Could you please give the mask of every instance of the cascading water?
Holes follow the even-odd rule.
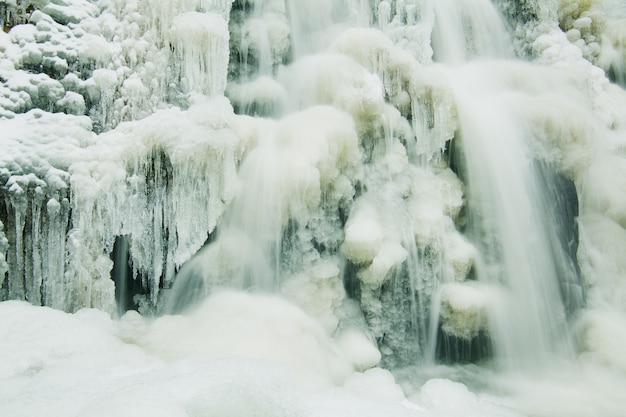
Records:
[[[104,414],[196,417],[210,415],[507,416],[623,416],[626,268],[621,255],[626,248],[625,143],[626,121],[624,7],[617,1],[399,0],[132,0],[0,1],[0,177],[0,300],[19,299],[69,312],[37,308],[11,301],[0,303],[0,414],[93,417]]]
[[[461,64],[471,59],[484,58],[507,58],[512,56],[512,48],[507,31],[501,16],[490,0],[471,0],[467,1],[451,0],[436,1],[434,8],[435,20],[433,36],[434,61],[450,64]]]
[[[548,363],[555,353],[571,355],[573,350],[567,324],[566,310],[571,313],[584,304],[582,284],[578,273],[573,265],[576,254],[567,250],[568,241],[562,241],[555,224],[575,221],[567,211],[555,212],[546,205],[546,200],[567,192],[556,176],[540,176],[529,147],[532,135],[511,105],[517,87],[510,82],[507,65],[489,59],[505,59],[510,57],[513,48],[497,11],[490,2],[441,2],[435,7],[434,58],[457,67],[444,72],[451,82],[458,119],[458,128],[453,159],[467,185],[467,206],[465,234],[478,249],[473,278],[464,290],[463,285],[444,286],[436,301],[441,304],[442,298],[462,297],[463,291],[475,299],[478,316],[473,334],[463,330],[461,339],[467,340],[444,354],[456,358],[475,359],[492,352],[497,362],[506,367],[527,368]],[[493,345],[492,349],[477,346],[471,340],[485,337],[491,340],[477,343]],[[444,339],[436,342],[447,344],[444,327]],[[447,328],[454,339],[454,329]]]
[[[557,344],[568,344],[565,313],[559,290],[557,267],[552,259],[550,232],[541,233],[553,219],[542,219],[541,190],[535,180],[521,124],[514,119],[499,95],[502,87],[483,81],[486,68],[449,72],[457,111],[460,136],[458,148],[463,148],[465,175],[468,183],[469,221],[466,232],[479,251],[474,268],[477,281],[491,284],[492,288],[485,288],[484,320],[479,331],[488,333],[497,358],[518,366],[528,366],[553,350]],[[298,240],[296,229],[311,229],[308,218],[316,202],[310,203],[306,190],[311,184],[288,180],[298,176],[297,170],[306,170],[307,161],[288,151],[288,142],[276,137],[269,125],[258,146],[247,157],[240,170],[241,184],[215,240],[178,274],[176,285],[170,294],[168,311],[176,311],[224,286],[275,292],[293,271],[283,265],[293,263],[282,242]],[[358,290],[354,295],[366,304],[380,298],[387,317],[363,309],[380,346],[388,346],[393,353],[385,360],[395,364],[427,359],[437,348],[432,345],[440,341],[435,333],[438,323],[439,305],[431,310],[431,297],[444,277],[425,251],[419,251],[409,234],[398,233],[403,228],[388,217],[382,223],[400,237],[391,262],[381,278],[372,278],[372,273],[362,270],[357,273]],[[457,65],[463,64],[468,57],[508,57],[513,49],[498,13],[490,2],[454,4],[450,2],[435,5],[435,57]],[[320,94],[330,80],[314,81],[320,71],[315,65],[352,64],[331,56],[318,55],[297,58],[322,47],[312,45],[322,31],[332,37],[331,25],[345,17],[347,5],[335,9],[328,4],[316,11],[319,25],[298,24],[299,14],[309,10],[288,4],[293,27],[299,28],[296,37],[304,44],[291,67],[283,70],[279,78],[289,98],[282,108],[298,110],[334,99],[335,92]],[[402,220],[407,216],[401,205],[394,204],[397,192],[379,179],[370,179],[367,173],[363,181],[370,207],[384,206]],[[257,41],[258,75],[269,76],[267,30],[262,30]],[[481,354],[454,352],[453,358],[469,357],[480,358]],[[378,152],[390,153],[388,134]],[[302,152],[307,145],[299,140],[296,152]],[[372,81],[370,94],[375,98],[377,84]],[[313,259],[327,255],[311,250]],[[253,23],[261,12],[255,9]],[[489,99],[477,99],[486,94],[492,94]],[[325,122],[331,125],[330,114]],[[304,245],[316,245],[313,240]],[[313,133],[310,140],[318,140]]]
[[[524,128],[514,117],[506,102],[506,92],[491,83],[495,76],[481,64],[470,65],[453,75],[455,95],[459,117],[459,145],[468,188],[468,215],[466,234],[479,249],[480,256],[475,266],[477,283],[491,286],[485,305],[487,325],[498,358],[516,367],[527,368],[533,363],[542,364],[547,360],[542,357],[556,350],[556,346],[567,342],[565,311],[559,290],[557,270],[551,246],[550,225],[555,219],[549,218],[542,204],[542,186],[538,183],[531,155],[524,137]]]
[[[274,292],[278,291],[285,274],[293,273],[296,267],[302,268],[324,254],[310,246],[314,243],[327,246],[328,251],[336,250],[337,243],[332,242],[332,236],[318,236],[314,227],[333,227],[326,210],[337,210],[353,192],[353,177],[356,172],[355,161],[359,160],[358,140],[353,123],[347,115],[328,106],[317,106],[266,126],[257,146],[247,157],[240,168],[240,181],[237,192],[213,242],[181,269],[171,295],[173,305],[182,305],[180,300],[201,299],[207,296],[214,287],[226,287]],[[309,124],[307,132],[295,136],[294,132]],[[289,245],[294,245],[293,254],[289,253]],[[307,263],[300,259],[314,257]]]
[[[326,0],[317,1],[307,0],[302,1],[296,0],[286,0],[286,6],[290,22],[293,53],[296,59],[325,50],[336,36],[348,27],[357,26],[368,26],[370,22],[370,7],[366,0],[340,0],[336,1]]]

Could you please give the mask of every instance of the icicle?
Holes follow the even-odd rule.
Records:
[[[8,240],[5,235],[4,230],[4,225],[0,220],[0,298],[5,298],[6,296],[2,290],[5,286],[6,274],[9,270],[9,266],[7,262],[7,253],[9,249],[9,244]]]
[[[182,91],[187,92],[196,92],[205,94],[210,96],[223,95],[226,85],[229,50],[229,35],[227,21],[222,17],[213,13],[186,12],[174,18],[170,30],[170,44],[173,51],[174,69],[175,77],[180,80]]]
[[[46,212],[48,217],[47,228],[45,231],[47,238],[45,242],[44,258],[42,263],[44,272],[43,285],[43,301],[45,305],[64,310],[68,308],[70,302],[68,298],[70,290],[65,280],[66,268],[65,262],[66,254],[66,237],[69,223],[70,207],[69,200],[65,198],[59,201],[52,197],[46,204]]]
[[[10,194],[10,206],[9,210],[12,211],[13,219],[13,225],[14,247],[12,251],[12,259],[10,263],[9,299],[25,299],[26,295],[25,281],[24,254],[24,243],[23,234],[25,223],[25,217],[27,206],[27,202],[25,192],[21,186],[14,182],[8,190]]]

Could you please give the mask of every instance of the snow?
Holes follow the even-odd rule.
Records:
[[[387,379],[393,384],[393,376],[388,371],[377,368],[373,369],[380,361],[381,355],[374,343],[362,332],[355,329],[349,329],[342,332],[337,339],[337,342],[352,364],[357,371],[368,373],[374,372],[387,373]],[[398,396],[400,400],[403,399],[403,396]],[[381,386],[386,385],[381,383]]]
[[[436,409],[435,415],[448,416],[452,417],[459,416],[480,416],[488,414],[492,411],[500,413],[503,416],[510,417],[521,416],[517,412],[503,408],[499,409],[479,398],[468,390],[466,386],[460,383],[450,381],[443,379],[432,379],[425,383],[420,392],[420,399],[427,407]],[[454,400],[448,401],[449,397]]]
[[[350,376],[345,385],[345,390],[361,397],[383,402],[395,402],[402,403],[405,399],[404,394],[400,386],[396,382],[391,372],[380,368],[372,368],[360,373],[356,373]],[[413,407],[418,408],[413,405],[407,405],[407,407]]]
[[[78,159],[81,150],[93,143],[95,137],[91,131],[91,122],[87,117],[49,113],[36,109],[3,121],[3,151],[0,155],[0,162],[3,166],[2,177],[7,190],[6,199],[8,206],[7,212],[13,229],[18,237],[14,244],[22,250],[6,259],[9,263],[8,285],[10,293],[19,298],[27,297],[35,302],[45,302],[60,309],[68,307],[55,287],[67,288],[63,283],[64,259],[64,244],[56,241],[59,237],[63,240],[68,219],[70,187],[70,177],[67,171],[70,165]],[[31,230],[35,239],[22,235],[23,230]],[[47,204],[48,201],[56,201],[58,206]],[[26,265],[33,265],[29,270]],[[41,288],[45,280],[46,286]]]
[[[146,333],[132,332],[139,335],[136,342],[145,349],[157,355],[171,360],[192,357],[205,358],[211,360],[234,358],[256,359],[282,365],[305,376],[305,380],[315,384],[341,383],[350,372],[351,364],[334,345],[322,327],[300,310],[277,297],[247,295],[239,293],[221,292],[213,295],[204,303],[187,316],[163,316],[151,323]],[[167,343],[176,339],[176,344]]]
[[[439,416],[451,409],[472,406],[471,410],[481,410],[484,416],[517,416],[494,403],[475,400],[462,384],[439,380],[426,385],[419,403],[407,401],[391,373],[378,367],[362,372],[351,371],[341,348],[327,336],[318,324],[295,307],[277,298],[239,293],[223,293],[216,296],[188,316],[164,316],[155,320],[148,320],[131,311],[117,322],[101,311],[86,309],[70,314],[17,301],[0,302],[0,333],[3,339],[0,349],[3,360],[0,369],[0,412],[14,416],[68,416],[93,417],[114,414],[124,416],[173,416],[238,415],[251,413],[262,416],[312,415],[317,416]],[[254,312],[255,320],[244,312]]]

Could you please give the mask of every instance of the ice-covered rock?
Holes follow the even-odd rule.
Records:
[[[73,291],[77,283],[67,282],[64,278],[66,249],[65,242],[70,222],[70,181],[69,168],[79,157],[81,150],[93,143],[95,137],[91,131],[91,122],[87,117],[48,113],[37,109],[3,121],[3,151],[0,157],[2,185],[0,191],[6,208],[3,212],[4,232],[9,244],[6,257],[9,266],[8,279],[5,283],[5,298],[27,299],[36,304],[44,304],[63,309],[71,309],[75,305],[89,305],[89,300],[74,299]]]
[[[459,283],[451,283],[442,285],[440,299],[440,314],[439,318],[442,332],[447,335],[469,340],[478,336],[480,332],[488,332],[489,328],[487,311],[489,308],[489,288],[472,285],[468,283],[463,284]]]
[[[128,235],[131,240],[131,260],[136,276],[143,276],[144,284],[150,289],[152,306],[156,303],[159,286],[169,285],[177,268],[201,247],[214,228],[225,207],[232,197],[232,191],[235,186],[237,161],[242,158],[243,140],[232,128],[236,118],[225,98],[198,103],[185,112],[175,109],[165,110],[141,121],[120,125],[118,129],[101,136],[96,144],[84,150],[79,160],[71,166],[75,230],[80,234],[79,239],[94,246],[92,250],[111,253],[116,236]],[[101,279],[108,279],[109,271],[104,270]],[[84,262],[91,263],[88,257]]]

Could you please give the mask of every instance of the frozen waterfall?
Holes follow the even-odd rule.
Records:
[[[626,384],[626,102],[626,7],[617,0],[0,0],[0,240],[0,414],[15,416],[204,416],[208,415],[315,416],[622,416]]]

